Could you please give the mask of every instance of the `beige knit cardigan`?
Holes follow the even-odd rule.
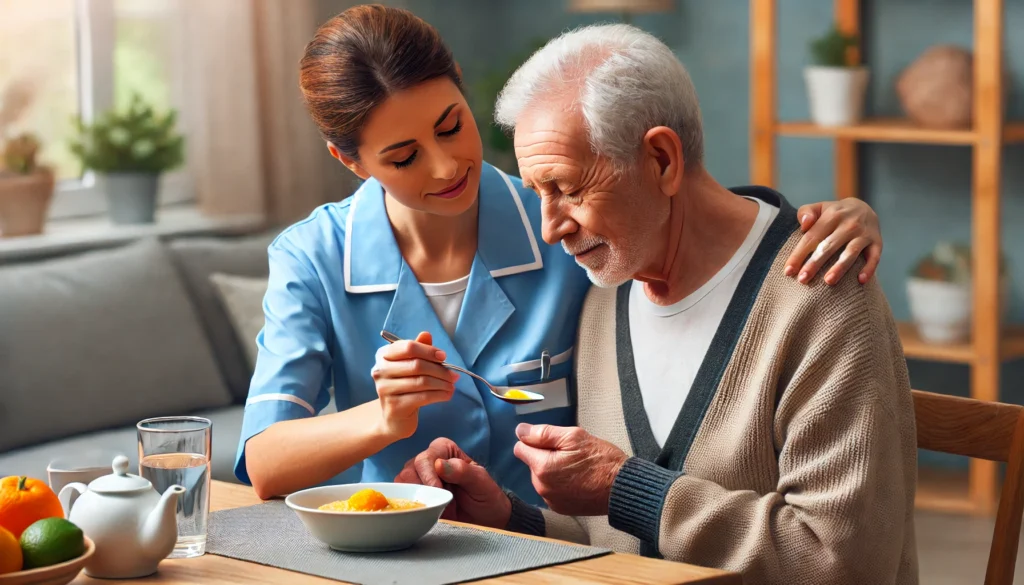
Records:
[[[628,320],[630,282],[617,289],[591,289],[582,311],[575,365],[579,427],[622,448],[631,457],[614,482],[608,516],[568,517],[531,507],[514,498],[510,529],[743,573],[744,583],[813,584],[912,584],[918,581],[913,513],[916,478],[916,439],[914,415],[906,364],[890,309],[876,281],[862,285],[849,276],[832,288],[819,281],[807,287],[784,275],[783,264],[800,237],[794,210],[777,192],[762,188],[740,188],[736,193],[763,198],[781,209],[746,270],[663,450],[653,439],[634,371]]]

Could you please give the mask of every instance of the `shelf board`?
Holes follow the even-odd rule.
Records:
[[[808,121],[780,122],[776,124],[776,133],[780,135],[793,136],[844,138],[870,142],[898,142],[944,144],[975,144],[978,135],[972,130],[950,130],[921,128],[910,120],[902,119],[879,118],[865,120],[857,125],[832,127],[820,126]]]
[[[908,119],[891,118],[868,119],[858,125],[834,127],[820,126],[809,121],[800,121],[780,122],[776,124],[776,133],[780,135],[829,138],[845,138],[868,142],[899,142],[937,144],[975,144],[978,135],[972,130],[948,130],[923,128]],[[1013,121],[1005,123],[1003,137],[1004,143],[1024,143],[1024,121]]]
[[[915,504],[916,508],[924,510],[962,514],[975,512],[975,507],[969,498],[969,491],[968,474],[966,470],[961,471],[945,470],[928,467],[920,466],[918,470],[918,477]]]
[[[1014,121],[1006,123],[1004,130],[1004,134],[1003,139],[1005,143],[1019,143],[1024,142],[1024,121]]]
[[[898,328],[905,356],[909,358],[968,364],[974,361],[974,350],[970,342],[964,343],[943,345],[930,343],[922,339],[913,323],[899,323]]]
[[[899,323],[898,328],[905,356],[909,358],[964,364],[972,364],[975,360],[976,354],[970,342],[954,344],[932,344],[921,339],[915,326],[911,323]],[[1016,325],[1008,325],[1004,327],[1000,345],[1000,355],[1002,362],[1024,357],[1024,326]]]

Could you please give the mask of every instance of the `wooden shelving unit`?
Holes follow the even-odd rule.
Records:
[[[858,195],[857,146],[859,142],[892,142],[967,146],[972,149],[972,189],[973,317],[971,342],[958,345],[932,345],[921,340],[912,324],[899,325],[905,354],[909,358],[964,364],[971,368],[971,396],[980,400],[998,401],[1001,362],[1024,356],[1024,327],[1000,327],[998,262],[1000,247],[1001,156],[1003,144],[1024,142],[1024,121],[1005,122],[1003,118],[1003,0],[974,0],[974,128],[959,130],[937,130],[918,127],[904,119],[869,119],[852,126],[828,128],[801,121],[777,121],[777,0],[751,0],[751,179],[756,184],[776,186],[776,142],[779,135],[832,139],[835,143],[835,191],[839,199]],[[971,459],[967,474],[938,471],[921,467],[916,501],[919,507],[950,512],[992,515],[998,502],[998,466],[992,462]],[[860,34],[860,0],[834,0],[837,25],[847,33]],[[860,61],[859,49],[853,49],[851,58]]]
[[[977,142],[977,134],[971,130],[939,130],[916,127],[911,121],[897,119],[875,119],[864,121],[858,125],[839,127],[820,127],[811,122],[782,122],[775,125],[775,133],[779,135],[846,139],[867,142],[906,142],[932,144],[969,145]]]

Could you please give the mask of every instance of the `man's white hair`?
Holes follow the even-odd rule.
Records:
[[[653,127],[665,126],[676,132],[681,140],[686,167],[701,163],[703,156],[703,135],[699,102],[691,80],[684,66],[667,46],[653,35],[627,24],[586,26],[563,34],[547,43],[516,70],[499,95],[495,109],[495,122],[508,131],[513,131],[519,117],[525,110],[539,101],[575,93],[573,105],[583,114],[592,150],[619,164],[627,164],[636,160],[644,134]]]

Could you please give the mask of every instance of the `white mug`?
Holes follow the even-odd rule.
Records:
[[[92,481],[98,478],[112,473],[111,461],[121,453],[109,450],[99,449],[71,456],[56,458],[47,465],[48,484],[53,492],[59,494],[66,485],[73,483],[81,483],[87,485]],[[62,500],[61,503],[65,511],[69,510],[72,502]]]

